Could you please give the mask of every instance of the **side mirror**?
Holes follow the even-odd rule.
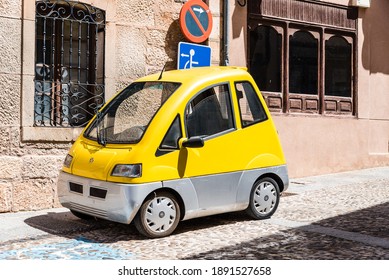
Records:
[[[199,137],[200,136],[196,136],[188,139],[183,140],[182,143],[182,147],[191,148],[199,148],[204,146],[204,142],[203,138]]]

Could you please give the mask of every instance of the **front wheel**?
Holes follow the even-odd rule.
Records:
[[[155,194],[146,200],[142,205],[139,211],[134,220],[134,223],[138,231],[143,235],[150,238],[158,238],[167,236],[171,234],[176,228],[179,222],[180,218],[180,209],[179,205],[175,196],[167,192],[161,192]]]
[[[249,215],[255,219],[266,219],[271,217],[275,212],[278,206],[280,198],[280,193],[278,183],[273,179],[269,177],[265,177],[256,182],[253,186],[250,194],[250,198],[249,205],[246,211]]]

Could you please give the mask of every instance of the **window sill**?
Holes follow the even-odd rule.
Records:
[[[22,127],[22,141],[32,141],[37,142],[41,141],[45,142],[49,141],[50,142],[68,142],[75,141],[81,133],[84,128],[67,128],[45,127]]]
[[[301,116],[305,117],[320,118],[333,118],[352,119],[357,119],[359,118],[355,115],[347,114],[324,113],[325,114],[306,112],[286,112],[286,113],[275,111],[270,110],[270,112],[272,116],[291,117],[301,117]]]

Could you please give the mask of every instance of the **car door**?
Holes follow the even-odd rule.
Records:
[[[223,210],[231,210],[235,207],[236,199],[236,193],[242,171],[242,163],[239,157],[239,134],[236,130],[236,126],[229,83],[215,85],[204,89],[194,96],[187,105],[185,111],[185,125],[186,135],[188,139],[198,138],[202,138],[204,142],[204,147],[189,147],[182,151],[181,160],[182,175],[190,179],[196,191],[200,209],[209,210],[213,209],[217,212],[223,212]]]

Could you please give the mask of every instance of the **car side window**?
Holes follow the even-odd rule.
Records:
[[[268,119],[265,111],[256,92],[251,83],[247,82],[235,82],[235,88],[239,105],[241,121],[242,123],[242,127],[245,127],[255,123],[261,122]]]
[[[212,135],[234,128],[234,125],[229,87],[227,83],[221,85],[213,86],[203,91],[194,98],[187,106],[185,115],[188,138],[195,136],[199,136],[204,137]]]
[[[177,115],[177,116],[171,125],[166,134],[160,146],[160,149],[164,149],[164,150],[168,149],[172,150],[173,149],[179,149],[179,145],[178,142],[181,137],[182,137],[182,133],[181,128],[179,115]]]

